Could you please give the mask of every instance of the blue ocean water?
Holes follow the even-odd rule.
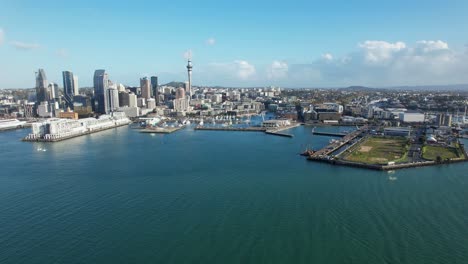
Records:
[[[57,143],[28,143],[18,140],[29,132],[17,130],[0,133],[0,263],[375,263],[448,263],[468,263],[468,163],[401,170],[393,174],[309,162],[297,154],[309,144],[317,149],[329,142],[329,137],[311,136],[311,127],[299,127],[286,132],[294,134],[293,139],[252,132],[223,132],[184,130],[168,135],[143,134],[126,127],[114,129]]]

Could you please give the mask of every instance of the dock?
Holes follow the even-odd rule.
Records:
[[[312,155],[308,157],[308,160],[318,161],[329,160],[329,156],[334,152],[347,144],[348,144],[353,140],[361,136],[366,130],[367,132],[367,126],[360,129],[345,135],[343,137],[341,140],[334,142],[321,149],[317,151]]]
[[[328,132],[320,132],[314,131],[313,134],[314,135],[330,136],[339,137],[344,137],[348,134],[344,133],[340,133]]]
[[[158,128],[160,127],[154,128],[148,128],[142,129],[138,132],[143,133],[151,133],[164,134],[168,134],[173,133],[182,129],[186,127],[184,126],[180,126],[182,127],[174,127]]]
[[[243,127],[245,128],[237,127],[207,127],[199,126],[195,127],[195,130],[214,131],[228,131],[249,132],[263,132],[266,134],[292,138],[294,136],[291,134],[282,133],[282,131],[297,127],[301,125],[301,123],[295,123],[288,126],[277,127],[273,128],[261,127]]]
[[[234,131],[253,132],[266,132],[267,130],[266,128],[262,127],[247,127],[243,128],[235,127],[208,127],[198,126],[193,129],[197,130],[214,131]]]

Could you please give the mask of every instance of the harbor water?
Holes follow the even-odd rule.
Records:
[[[327,145],[331,137],[312,135],[312,127],[302,126],[283,132],[295,135],[291,138],[267,135],[263,133],[181,130],[169,135],[140,133],[126,126],[55,143],[32,143],[19,141],[30,131],[26,129],[0,132],[0,263],[320,263],[382,263],[441,264],[468,263],[468,164],[464,163],[402,170],[389,173],[310,162],[298,155],[308,145],[316,149]],[[337,133],[347,128],[315,128]]]

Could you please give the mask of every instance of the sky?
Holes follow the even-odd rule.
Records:
[[[213,1],[161,1],[111,1],[107,0],[53,1],[0,0],[0,88],[29,88],[35,85],[34,72],[43,67],[50,82],[62,83],[61,71],[69,70],[78,75],[81,87],[91,86],[94,69],[106,69],[112,81],[137,87],[140,77],[158,75],[161,83],[186,80],[186,56],[191,53],[194,85],[245,87],[251,86],[312,87],[344,87],[354,85],[377,87],[412,85],[435,85],[468,83],[468,1],[401,0],[383,1],[372,0],[340,1],[265,1],[261,0]]]

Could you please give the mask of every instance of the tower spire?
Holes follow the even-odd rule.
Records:
[[[187,91],[186,91],[190,98],[191,98],[192,94],[192,85],[191,81],[192,71],[192,66],[191,59],[189,56],[188,61],[187,66],[186,66],[188,74],[188,84]]]

